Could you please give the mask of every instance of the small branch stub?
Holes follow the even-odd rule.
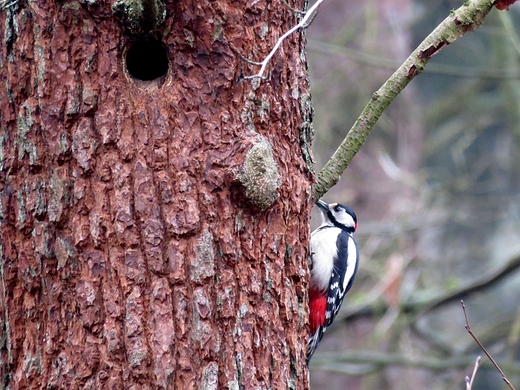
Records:
[[[281,179],[278,168],[273,156],[273,152],[271,147],[267,140],[260,138],[251,148],[247,153],[240,171],[236,177],[243,187],[245,195],[250,202],[262,210],[264,210],[271,206],[279,197],[278,190],[281,185]]]
[[[516,2],[518,0],[495,0],[494,4],[498,10],[509,10],[509,8],[512,4]]]

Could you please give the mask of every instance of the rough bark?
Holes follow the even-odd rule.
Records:
[[[310,110],[303,36],[293,34],[272,61],[267,81],[238,81],[257,69],[243,59],[261,60],[282,33],[296,23],[298,16],[281,3],[264,0],[251,2],[196,0],[152,2],[154,13],[138,12],[131,8],[140,1],[22,1],[0,13],[0,272],[0,384],[11,389],[63,388],[276,389],[308,387],[305,362],[307,253],[311,179],[299,133],[309,129]],[[127,72],[128,49],[143,35],[157,39],[167,55],[168,73],[151,81],[136,80]],[[302,9],[303,0],[290,5]],[[156,65],[156,57],[150,57],[150,66]]]

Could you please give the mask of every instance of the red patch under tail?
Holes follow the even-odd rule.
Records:
[[[327,300],[327,296],[311,287],[309,290],[309,306],[310,312],[309,317],[310,329],[310,333],[313,334],[315,333],[319,326],[323,326],[325,322],[325,316]]]

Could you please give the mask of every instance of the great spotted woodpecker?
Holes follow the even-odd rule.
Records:
[[[317,203],[322,215],[322,224],[311,233],[310,247],[311,251],[311,260],[309,298],[309,307],[310,335],[308,339],[307,359],[308,363],[328,326],[333,322],[342,304],[345,295],[351,287],[358,268],[359,256],[357,244],[352,235],[357,228],[357,217],[351,208],[338,203],[328,204],[320,199]]]

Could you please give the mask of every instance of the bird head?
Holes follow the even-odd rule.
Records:
[[[320,199],[317,203],[322,215],[323,224],[333,225],[348,231],[352,234],[357,228],[358,224],[356,215],[353,210],[349,207],[338,203],[334,203],[328,204]]]

